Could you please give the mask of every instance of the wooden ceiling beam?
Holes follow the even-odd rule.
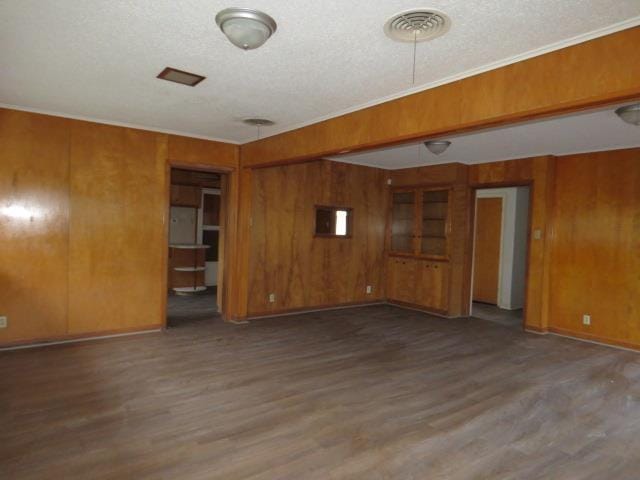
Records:
[[[567,113],[602,105],[640,98],[640,26],[549,53],[424,91],[240,146],[243,167],[258,167],[307,160],[329,155],[391,145],[413,140],[464,132],[537,118]]]

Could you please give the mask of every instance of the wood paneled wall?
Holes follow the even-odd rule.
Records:
[[[640,97],[640,27],[636,27],[493,70],[448,84],[244,145],[241,149],[243,166],[272,165],[276,163],[331,155],[346,150],[356,150],[392,144],[413,139],[420,139],[564,112]]]
[[[0,343],[16,340],[55,337],[64,334],[67,328],[69,199],[68,192],[69,178],[68,157],[69,135],[69,120],[0,109],[0,315],[8,316],[8,327],[0,330]]]
[[[218,168],[234,177],[238,161],[238,146],[126,128],[98,124],[5,109],[0,109],[0,272],[0,315],[8,315],[8,327],[0,330],[0,345],[157,328],[162,327],[166,289],[168,189],[169,162],[202,168]],[[236,207],[230,197],[229,234],[235,235]],[[230,268],[229,281],[233,285],[235,268]],[[237,188],[230,193],[237,196]]]
[[[70,219],[69,240],[69,290],[68,333],[73,335],[99,332],[128,330],[161,325],[163,298],[162,280],[164,275],[165,181],[166,137],[150,132],[84,122],[73,121],[71,129],[69,172]]]
[[[640,347],[640,200],[640,148],[560,157],[547,156],[466,166],[452,164],[390,172],[394,185],[413,184],[460,184],[458,232],[453,228],[452,243],[463,245],[464,266],[461,270],[461,281],[451,281],[451,296],[468,306],[470,292],[473,212],[472,201],[474,189],[500,186],[531,185],[530,236],[529,241],[525,322],[527,329],[543,332],[549,331],[636,348]],[[592,326],[582,325],[582,314],[591,314]],[[467,176],[465,185],[462,180],[465,168]],[[452,269],[459,262],[452,259]],[[536,229],[541,235],[536,239]],[[466,197],[461,193],[468,190]]]
[[[0,109],[0,314],[9,316],[9,327],[0,331],[0,344],[156,328],[162,324],[169,163],[228,172],[230,231],[239,256],[229,268],[229,310],[231,318],[384,299],[384,235],[388,198],[387,177],[395,186],[425,184],[454,186],[454,233],[452,256],[450,301],[463,315],[468,301],[471,257],[472,193],[474,188],[527,184],[532,186],[531,229],[541,231],[541,239],[530,238],[526,323],[527,327],[640,348],[640,276],[640,148],[563,157],[541,157],[469,166],[456,164],[388,172],[376,169],[324,161],[256,169],[237,169],[238,147],[143,131]],[[314,204],[354,207],[354,236],[350,239],[313,238]],[[236,226],[238,204],[248,210],[246,225]],[[592,326],[582,325],[582,314],[591,314]],[[237,275],[243,268],[251,274],[238,279]],[[365,293],[366,284],[374,287],[372,296]],[[271,292],[277,297],[273,304],[267,300]]]
[[[640,348],[640,197],[640,148],[563,157],[546,156],[468,166],[453,164],[400,170],[388,172],[322,161],[252,170],[252,212],[249,311],[251,315],[369,300],[363,293],[367,281],[382,286],[382,217],[378,214],[383,201],[380,191],[389,192],[384,180],[391,177],[393,186],[428,185],[446,185],[454,187],[451,274],[458,276],[450,282],[450,302],[456,302],[459,314],[467,314],[470,292],[474,189],[501,186],[527,185],[531,187],[530,233],[528,254],[526,328],[542,332],[548,331]],[[366,238],[366,248],[354,254],[349,240],[313,239],[313,207],[315,203],[354,206],[357,234]],[[592,326],[582,326],[582,314],[591,314]],[[276,293],[276,303],[268,303],[268,293]],[[385,298],[376,292],[375,299]]]
[[[554,202],[553,235],[551,258],[549,327],[551,331],[640,349],[640,148],[569,156],[557,160]],[[591,314],[591,326],[583,325],[582,314]]]
[[[320,160],[307,163],[254,170],[252,174],[252,213],[249,294],[248,315],[260,315],[286,310],[323,307],[379,300],[384,298],[383,285],[385,224],[387,212],[386,172],[377,169]],[[314,238],[315,205],[343,206],[353,208],[353,238]],[[374,287],[371,295],[366,294],[366,285]],[[275,302],[269,303],[269,293],[275,294]]]
[[[168,148],[167,157],[172,166],[180,166],[188,168],[200,168],[205,169],[214,168],[221,171],[229,171],[234,169],[238,166],[239,160],[239,146],[226,143],[193,138],[174,135],[168,135]]]

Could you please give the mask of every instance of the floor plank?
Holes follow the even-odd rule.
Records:
[[[638,354],[552,336],[539,336],[478,319],[445,320],[387,305],[259,320],[241,327],[216,321],[189,321],[163,333],[0,353],[0,478],[15,479],[404,479],[636,479],[640,466],[640,358]]]
[[[500,308],[495,305],[491,305],[479,302],[473,302],[471,316],[479,319],[486,320],[498,323],[504,326],[520,329],[524,329],[523,309],[509,310]]]

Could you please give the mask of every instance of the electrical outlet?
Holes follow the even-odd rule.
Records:
[[[536,240],[540,240],[542,237],[542,231],[539,229],[535,229],[534,232],[534,239]]]
[[[275,301],[275,293],[270,293],[269,296],[269,301],[270,303],[274,303]]]
[[[7,328],[8,321],[8,317],[6,316],[0,316],[0,328]]]
[[[367,285],[366,288],[366,294],[371,294],[372,292],[372,287],[371,285]]]
[[[587,314],[584,314],[583,317],[583,325],[591,325],[591,316]]]

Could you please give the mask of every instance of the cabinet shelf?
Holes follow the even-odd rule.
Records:
[[[408,254],[422,258],[429,256],[436,258],[447,258],[449,247],[449,224],[451,212],[450,196],[452,191],[446,188],[442,189],[415,188],[392,191],[391,208],[390,251],[402,254]]]
[[[188,295],[196,293],[200,293],[206,291],[207,287],[203,285],[199,285],[201,286],[187,287],[174,287],[173,290],[177,295]]]
[[[174,270],[180,272],[201,272],[206,270],[206,267],[202,266],[204,267],[174,267]]]
[[[169,251],[169,286],[177,293],[186,295],[200,292],[205,290],[205,279],[204,275],[206,270],[205,253],[209,247],[208,245],[198,244],[171,244]]]

